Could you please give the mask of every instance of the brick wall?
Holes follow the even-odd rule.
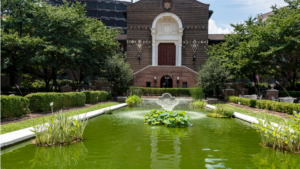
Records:
[[[182,88],[183,81],[184,82],[186,82],[188,88],[191,88],[195,86],[197,82],[196,79],[197,73],[190,69],[184,66],[180,66],[176,67],[172,66],[149,66],[144,69],[134,74],[134,82],[135,86],[141,87],[146,86],[146,82],[151,82],[151,87],[156,87],[160,88],[161,84],[161,79],[165,77],[166,74],[172,78],[173,88]],[[179,77],[179,83],[177,83],[177,77]],[[155,84],[154,75],[157,79]]]
[[[181,19],[184,29],[182,40],[184,41],[203,40],[208,40],[208,27],[209,9],[209,5],[199,2],[195,0],[167,0],[171,2],[172,6],[171,9],[167,10],[163,8],[163,2],[166,0],[142,0],[135,3],[127,6],[127,39],[136,41],[140,40],[145,41],[152,41],[151,31],[150,29],[155,18],[160,14],[166,12],[170,12],[175,14]],[[152,44],[145,44],[142,49],[141,54],[141,58],[140,65],[137,57],[138,53],[137,46],[128,43],[127,50],[127,60],[130,64],[134,72],[136,72],[152,64]],[[190,68],[195,71],[198,71],[199,67],[204,63],[207,58],[207,55],[205,51],[205,44],[199,44],[196,54],[197,57],[195,63],[193,63],[193,52],[192,48],[190,44],[187,45],[183,43],[182,52],[182,65]],[[203,29],[202,27],[206,27]]]

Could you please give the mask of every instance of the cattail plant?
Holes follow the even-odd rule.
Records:
[[[289,96],[290,97],[291,97],[284,87],[277,81],[275,82],[282,87]]]
[[[19,85],[15,84],[17,85],[15,85],[16,87],[20,92],[22,96],[23,96],[23,95],[20,89]]]

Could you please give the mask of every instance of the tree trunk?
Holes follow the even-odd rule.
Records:
[[[56,78],[56,72],[54,68],[52,68],[52,74],[53,86],[57,86],[56,87],[58,86]]]

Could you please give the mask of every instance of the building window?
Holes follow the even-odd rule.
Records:
[[[123,4],[117,4],[116,6],[117,10],[127,10],[127,6]]]
[[[60,80],[60,75],[58,73],[56,76],[57,81],[58,80]]]
[[[151,87],[151,82],[146,82],[146,87],[149,88]]]
[[[117,21],[116,24],[117,27],[127,27],[127,23],[123,21]]]
[[[100,20],[107,26],[111,26],[115,27],[115,21],[113,20]]]
[[[87,2],[86,5],[87,3],[86,7],[89,8],[97,8],[97,3],[91,2]]]
[[[187,88],[187,82],[183,82],[182,84],[182,88]]]
[[[86,14],[88,16],[97,17],[97,13],[99,13],[95,10],[88,10]]]

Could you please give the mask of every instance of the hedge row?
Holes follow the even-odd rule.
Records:
[[[288,92],[291,97],[300,97],[300,91],[288,91]],[[279,91],[279,97],[287,97],[288,95],[285,91]]]
[[[256,107],[257,100],[253,99],[251,99],[239,97],[229,96],[231,97],[227,97],[227,101],[230,102],[232,102],[238,104],[240,102],[241,105],[244,105],[250,107]]]
[[[289,103],[283,102],[278,102],[266,100],[261,100],[257,101],[257,108],[264,109],[272,110],[274,111],[286,113],[291,114],[293,114],[293,111],[298,111],[296,112],[300,113],[300,104]]]
[[[86,103],[91,104],[89,103],[94,103],[107,100],[108,97],[108,93],[104,91],[84,91],[86,92],[82,92],[86,95]]]
[[[38,112],[50,111],[51,110],[50,103],[52,102],[54,103],[53,108],[55,110],[69,107],[78,106],[84,106],[86,102],[87,103],[93,103],[97,102],[97,96],[98,98],[98,102],[107,100],[108,96],[108,93],[103,91],[87,91],[83,92],[79,92],[61,93],[40,93],[30,94],[26,96],[25,97],[29,99],[30,105],[29,107],[31,111]]]
[[[17,117],[22,116],[30,112],[29,105],[29,100],[26,98],[18,96],[7,96],[1,95],[1,118],[6,118]]]
[[[229,102],[232,102],[238,104],[239,101],[242,105],[245,105],[251,107],[256,107],[262,109],[266,109],[270,110],[284,113],[293,114],[294,111],[300,112],[300,104],[289,103],[283,102],[279,102],[267,100],[257,100],[231,96],[227,98],[228,103]]]
[[[161,95],[165,93],[169,93],[173,96],[191,96],[190,89],[188,88],[151,88],[135,87],[131,87],[128,92],[129,95],[136,95],[140,96],[145,95]]]

